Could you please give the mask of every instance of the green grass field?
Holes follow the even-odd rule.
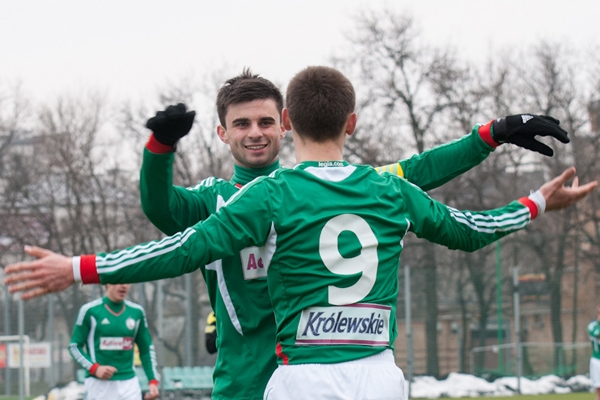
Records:
[[[0,400],[19,400],[19,396],[10,396],[0,395]],[[25,397],[25,400],[31,400],[38,396],[33,396],[31,397]]]
[[[588,392],[579,393],[559,394],[530,395],[526,395],[493,397],[477,397],[474,399],[482,399],[505,400],[594,400],[595,398],[594,393]],[[1,398],[0,396],[0,400],[4,400]]]
[[[577,392],[579,393],[559,394],[531,395],[524,395],[505,397],[485,397],[485,399],[506,400],[533,400],[531,399],[540,400],[595,400],[595,394],[590,392]],[[483,397],[480,399],[484,399]]]
[[[524,395],[505,397],[478,397],[475,399],[511,400],[594,400],[596,396],[592,393],[571,393],[569,394],[557,394],[535,395]],[[18,396],[6,396],[0,395],[0,400],[19,400]],[[26,397],[26,400],[30,400],[34,399],[34,397]]]

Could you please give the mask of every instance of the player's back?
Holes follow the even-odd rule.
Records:
[[[408,221],[400,211],[402,202],[400,187],[389,182],[390,177],[381,177],[372,167],[351,165],[344,162],[304,162],[291,171],[280,171],[273,180],[270,200],[273,205],[273,222],[276,235],[276,252],[268,271],[269,290],[279,326],[278,340],[281,345],[281,357],[291,363],[330,363],[368,356],[390,347],[396,335],[395,320],[395,305],[398,292],[397,273],[402,239],[408,228]]]

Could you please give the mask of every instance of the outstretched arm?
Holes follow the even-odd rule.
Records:
[[[6,266],[4,283],[11,293],[22,292],[22,299],[29,299],[52,292],[64,290],[76,281],[75,274],[81,274],[77,279],[87,283],[99,283],[100,273],[106,280],[102,283],[138,282],[179,276],[191,271],[198,266],[234,253],[249,245],[262,246],[271,228],[269,219],[263,217],[272,211],[262,203],[256,203],[251,196],[236,196],[239,205],[234,212],[230,212],[232,207],[224,207],[223,213],[210,217],[205,222],[172,237],[168,237],[159,242],[154,242],[103,255],[91,255],[79,257],[67,257],[47,250],[27,246],[25,250],[29,254],[38,258],[37,260],[21,262]],[[536,194],[528,197],[532,204],[526,205],[537,213],[545,210],[556,210],[567,207],[587,196],[598,185],[596,180],[580,187],[576,179],[572,186],[565,186],[566,182],[575,177],[575,168],[569,168],[558,177],[544,184]],[[420,219],[420,213],[413,210],[421,210],[431,205],[431,199],[427,204],[423,201],[412,208],[416,219]],[[440,222],[432,220],[427,223],[432,236],[437,235],[435,224]],[[268,198],[268,194],[260,192],[253,198]],[[231,213],[226,221],[219,217]],[[171,264],[173,268],[164,268],[165,263]],[[243,198],[255,207],[241,201]],[[227,223],[238,220],[239,224]],[[532,211],[531,219],[536,217]],[[251,185],[254,189],[260,185]],[[81,268],[85,264],[88,268]]]
[[[264,185],[246,185],[243,190],[247,192],[256,190],[252,195],[236,197],[235,204],[223,208],[221,212],[181,232],[158,241],[151,242],[108,253],[104,253],[69,257],[47,250],[30,246],[25,247],[26,253],[38,259],[21,262],[6,266],[4,282],[12,292],[23,292],[22,299],[29,299],[53,292],[62,291],[76,282],[92,283],[132,283],[150,281],[181,276],[215,260],[236,254],[242,249],[248,246],[262,246],[271,229],[271,209],[266,202],[259,202],[255,200],[269,198],[269,194]]]
[[[597,180],[579,187],[574,168],[570,167],[559,176],[543,184],[539,190],[529,195],[498,209],[483,211],[462,211],[447,206],[432,199],[423,192],[418,190],[413,187],[411,193],[406,192],[404,199],[411,224],[410,228],[417,236],[452,249],[457,249],[465,251],[474,251],[500,238],[525,227],[534,219],[545,211],[559,210],[567,207],[586,197],[597,185]],[[572,186],[565,186],[566,182],[574,178]]]
[[[553,156],[553,150],[546,145],[536,140],[536,136],[550,136],[563,143],[568,143],[569,139],[566,132],[559,125],[559,121],[551,117],[527,114],[520,114],[493,120],[484,125],[476,125],[471,133],[451,142],[433,148],[396,163],[376,168],[379,172],[388,172],[405,178],[425,191],[431,190],[444,184],[481,163],[497,147],[503,143],[510,143],[549,156]]]

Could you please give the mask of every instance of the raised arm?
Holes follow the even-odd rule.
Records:
[[[440,186],[444,184],[481,163],[497,147],[503,143],[512,143],[518,146],[549,156],[553,156],[553,150],[546,145],[536,140],[536,136],[550,136],[565,144],[569,142],[567,134],[559,125],[559,121],[551,117],[526,114],[521,114],[493,120],[484,125],[476,125],[471,133],[449,143],[438,146],[399,162],[376,168],[379,172],[389,172],[403,177],[423,190],[427,191]]]
[[[191,191],[183,187],[173,185],[173,165],[175,154],[175,150],[178,140],[189,133],[193,123],[195,115],[195,111],[187,111],[185,105],[179,104],[175,106],[170,106],[159,112],[147,121],[147,126],[152,132],[144,150],[142,167],[140,173],[140,196],[142,208],[148,219],[165,234],[171,235],[181,231],[208,217],[209,213],[205,205],[202,191]]]

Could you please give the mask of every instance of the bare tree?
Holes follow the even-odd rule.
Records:
[[[574,63],[573,55],[566,46],[542,42],[529,52],[534,55],[531,64],[520,62],[520,79],[516,83],[522,94],[521,98],[522,104],[547,115],[553,115],[561,120],[561,125],[568,131],[572,141],[570,146],[557,152],[553,158],[544,158],[545,169],[555,176],[567,166],[574,163],[582,180],[590,179],[590,160],[580,156],[581,147],[586,140],[585,128],[589,120],[586,111],[586,100],[577,77],[579,69]],[[555,344],[564,342],[562,320],[562,283],[566,267],[573,265],[578,249],[578,232],[580,228],[578,207],[573,207],[543,220],[532,228],[536,233],[528,243],[532,249],[538,256],[550,290],[550,306],[552,333]],[[557,346],[555,354],[555,365],[558,366],[560,360],[564,360],[564,353]]]
[[[466,80],[468,70],[458,62],[452,49],[430,48],[421,43],[411,18],[390,10],[364,12],[355,18],[354,33],[348,39],[352,49],[350,58],[339,58],[335,60],[337,66],[348,73],[354,80],[358,98],[359,126],[355,135],[348,141],[347,152],[350,160],[375,165],[393,162],[411,153],[420,152],[448,137],[450,127],[457,128],[457,124],[448,123],[453,110],[463,102],[460,82]],[[419,251],[418,264],[425,274],[427,357],[427,374],[439,375],[437,320],[438,316],[437,273],[436,251],[430,243],[422,243],[411,251]]]

